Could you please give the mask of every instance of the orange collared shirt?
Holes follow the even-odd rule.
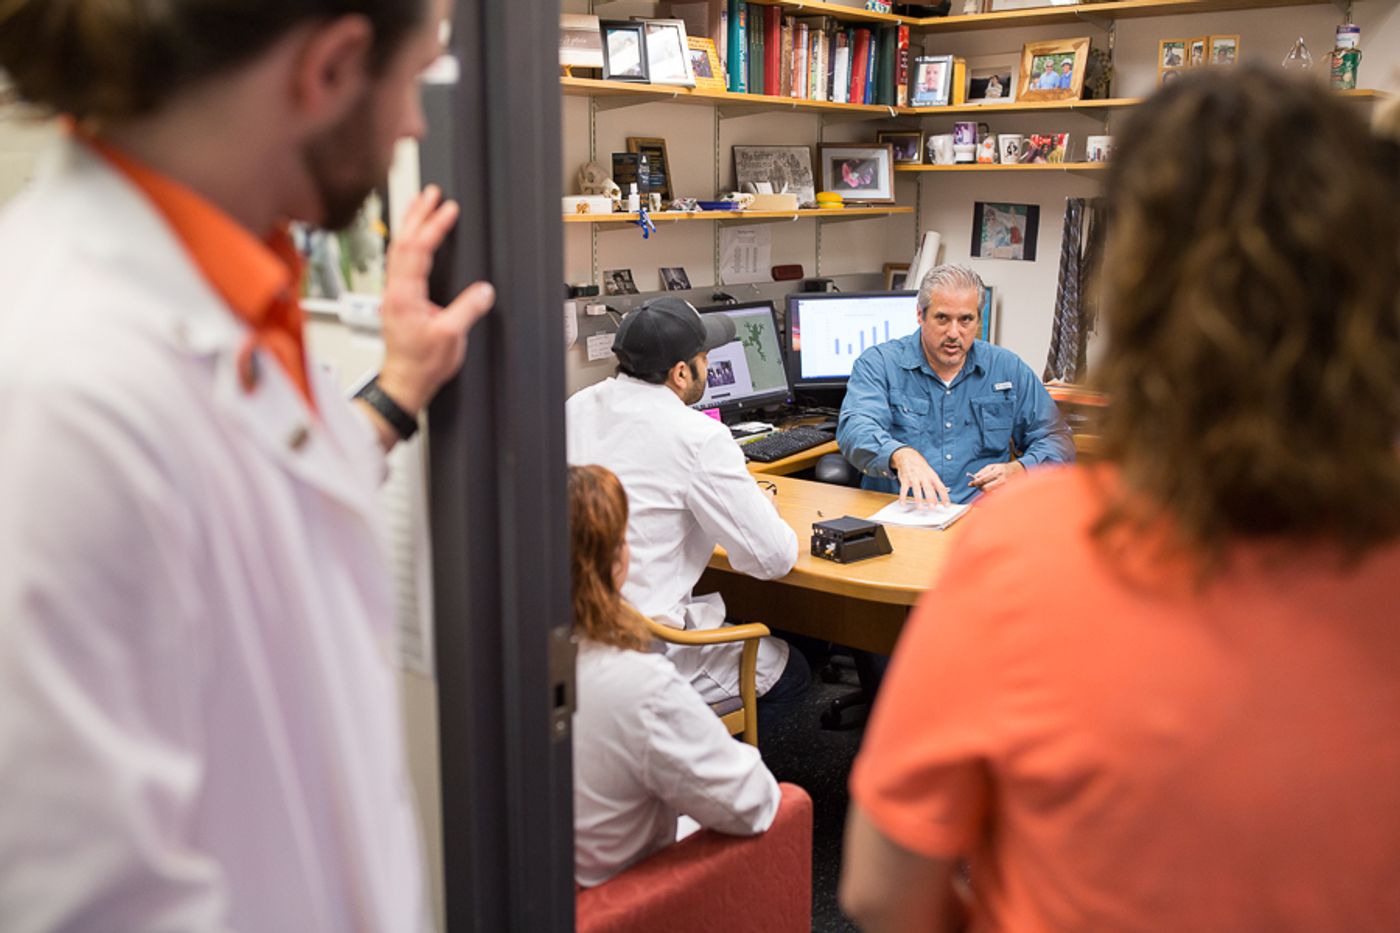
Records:
[[[239,352],[238,368],[246,388],[251,389],[255,379],[252,363],[252,349],[259,346],[276,358],[314,412],[316,405],[310,389],[305,349],[304,316],[297,294],[304,267],[287,230],[280,227],[265,240],[260,240],[219,208],[184,185],[140,163],[104,141],[81,133],[77,134],[147,196],[174,231],[209,284],[225,300],[236,317],[252,328],[252,335]]]

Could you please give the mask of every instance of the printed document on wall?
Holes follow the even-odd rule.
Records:
[[[771,228],[765,225],[749,226],[723,227],[720,231],[721,258],[720,277],[722,284],[743,284],[771,281]]]

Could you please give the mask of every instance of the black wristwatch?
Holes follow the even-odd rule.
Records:
[[[391,425],[401,440],[406,441],[412,437],[418,429],[418,419],[406,411],[379,387],[377,376],[372,379],[356,393],[355,398],[362,399]]]

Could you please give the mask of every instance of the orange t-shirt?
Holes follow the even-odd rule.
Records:
[[[204,197],[141,163],[110,144],[75,130],[73,131],[146,195],[174,231],[209,284],[227,302],[232,312],[253,330],[251,338],[240,352],[239,367],[245,386],[251,388],[253,380],[251,350],[258,345],[275,358],[311,408],[316,409],[307,370],[304,333],[305,317],[296,292],[302,275],[302,261],[285,229],[279,229],[263,242]]]
[[[1239,546],[1210,585],[1197,589],[1185,568],[1155,568],[1156,580],[1125,583],[1088,536],[1102,498],[1087,469],[1044,471],[989,497],[965,527],[941,578],[921,600],[898,646],[851,778],[853,796],[880,832],[901,847],[931,858],[970,856],[979,930],[1400,930],[1400,545],[1377,551],[1352,572],[1340,571],[1332,553],[1320,547],[1278,567],[1256,547]]]

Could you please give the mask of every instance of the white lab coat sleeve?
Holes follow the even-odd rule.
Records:
[[[228,890],[220,865],[190,843],[192,802],[201,786],[201,744],[218,738],[199,735],[200,607],[192,521],[160,460],[160,432],[123,422],[97,395],[40,384],[5,388],[8,411],[0,428],[0,481],[8,491],[0,510],[0,717],[0,777],[6,816],[0,820],[0,928],[9,931],[120,929],[213,931],[226,929]]]
[[[733,740],[720,720],[691,687],[676,676],[663,689],[653,692],[639,710],[645,734],[640,754],[643,783],[672,809],[697,821],[701,826],[732,835],[754,835],[765,831],[774,820],[780,799],[779,787],[755,747]]]
[[[742,452],[728,435],[715,433],[700,444],[687,495],[687,504],[701,526],[727,551],[730,564],[735,570],[762,580],[779,578],[791,571],[797,560],[797,535],[779,515],[769,495],[759,488],[754,478],[747,470]]]

